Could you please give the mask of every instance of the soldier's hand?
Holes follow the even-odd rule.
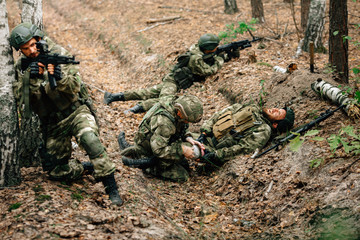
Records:
[[[226,52],[222,52],[217,55],[222,58],[224,61],[225,62],[227,62],[231,59]]]
[[[44,72],[44,65],[42,63],[36,62],[32,62],[29,64],[30,70],[30,77],[33,78],[38,78],[42,76]]]
[[[187,137],[186,140],[193,145],[194,145],[198,146],[201,152],[201,156],[205,155],[204,154],[205,146],[200,142],[196,140],[195,140],[191,137]]]
[[[182,145],[183,154],[186,159],[189,160],[194,159],[195,157],[194,151],[192,147],[187,147],[189,146]]]

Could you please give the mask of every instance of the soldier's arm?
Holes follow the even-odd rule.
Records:
[[[250,134],[245,134],[245,136],[239,140],[237,144],[230,147],[220,148],[222,149],[217,149],[215,152],[217,158],[220,159],[227,159],[235,156],[241,154],[247,154],[251,153],[258,148],[260,149],[265,146],[269,139],[270,139],[271,133],[271,127],[265,123],[263,123],[263,124],[255,128],[249,129]]]
[[[188,66],[192,72],[194,74],[202,76],[207,76],[212,75],[219,71],[221,68],[224,62],[224,61],[221,57],[215,56],[214,59],[215,60],[213,65],[208,65],[210,64],[205,63],[201,55],[192,55],[190,58]]]
[[[169,141],[171,137],[176,131],[175,127],[169,118],[164,116],[160,115],[155,117],[157,118],[151,121],[153,126],[154,126],[155,130],[150,140],[150,144],[154,155],[159,158],[176,161],[183,159],[183,153],[181,145],[182,141],[175,141],[169,145]]]
[[[72,94],[78,93],[80,90],[81,78],[79,72],[79,65],[75,64],[61,64],[62,79],[61,77],[61,79],[57,81],[57,90],[63,92],[67,93]],[[64,48],[52,41],[49,37],[45,37],[46,42],[48,43],[50,52],[60,54],[60,55],[71,56],[71,54]]]

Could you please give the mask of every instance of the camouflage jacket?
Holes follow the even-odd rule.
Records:
[[[56,89],[52,90],[49,85],[47,70],[46,69],[42,77],[36,78],[30,78],[29,59],[23,55],[15,64],[16,75],[16,80],[13,85],[13,91],[19,107],[26,103],[26,97],[28,97],[31,110],[35,112],[39,116],[42,121],[46,121],[46,123],[56,123],[64,119],[76,109],[74,105],[77,101],[79,96],[81,81],[77,65],[68,64],[66,65],[61,65],[62,73],[62,79],[58,80]],[[47,42],[50,52],[70,56],[70,53],[60,46],[55,44],[50,38],[45,36],[44,39]],[[27,81],[29,85],[29,93],[25,95],[26,89],[25,85]]]
[[[207,141],[211,149],[215,151],[216,155],[219,159],[223,159],[233,157],[239,154],[248,154],[252,152],[257,148],[262,148],[267,142],[270,138],[272,129],[270,122],[263,116],[262,111],[254,104],[249,105],[235,104],[228,107],[219,112],[215,113],[210,119],[204,122],[200,129],[202,133],[203,132],[208,133],[212,133],[214,124],[218,121],[219,117],[223,115],[226,111],[231,111],[232,115],[244,109],[244,107],[248,106],[252,107],[252,114],[256,123],[253,127],[249,128],[244,131],[240,133],[228,133],[219,139],[215,139],[215,137],[207,138]]]
[[[176,96],[165,96],[147,112],[140,124],[139,129],[135,136],[135,143],[138,147],[142,148],[143,152],[146,152],[148,156],[155,156],[160,159],[169,160],[176,162],[183,159],[183,153],[181,145],[187,136],[191,136],[191,134],[188,130],[188,124],[179,121],[175,113],[175,109],[173,106]]]
[[[191,54],[188,66],[192,73],[201,78],[198,80],[205,80],[205,76],[209,76],[214,74],[220,70],[224,63],[224,59],[220,57],[215,54],[212,58],[213,64],[209,64],[207,63],[203,60],[204,54],[200,49],[198,45],[199,44],[193,44],[189,49],[190,54]],[[167,81],[174,82],[173,72],[172,71],[166,75],[163,79],[163,81]]]

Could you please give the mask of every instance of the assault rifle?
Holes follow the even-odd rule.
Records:
[[[258,154],[254,157],[252,158],[257,158],[276,148],[280,145],[295,137],[299,134],[304,132],[310,129],[319,123],[325,120],[334,114],[334,112],[335,112],[345,107],[347,105],[342,105],[331,111],[330,109],[327,110],[323,113],[317,118],[309,123],[305,125],[293,133],[284,138],[280,139],[275,145],[269,148],[261,153]]]
[[[48,51],[48,46],[45,40],[41,40],[36,43],[37,50],[41,53],[35,58],[31,60],[33,61],[40,62],[44,64],[46,66],[49,64],[57,65],[62,64],[77,64],[81,63],[79,61],[75,61],[75,57],[71,57],[57,54],[58,53],[51,54],[49,50]],[[49,73],[48,76],[50,87],[53,91],[57,86],[57,84],[55,78],[52,74]]]

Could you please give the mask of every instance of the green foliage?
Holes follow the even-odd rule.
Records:
[[[317,135],[320,132],[317,130],[310,130],[305,133],[304,136],[301,136],[300,133],[292,132],[291,133],[295,135],[296,135],[296,137],[290,140],[289,139],[290,144],[289,146],[291,151],[297,152],[300,148],[303,143],[306,139],[308,137]],[[324,140],[323,138],[315,137],[311,139],[313,140],[320,141]]]
[[[8,210],[10,213],[11,211],[19,208],[22,204],[23,203],[18,202],[17,203],[10,205],[10,208],[9,206]]]
[[[318,158],[314,159],[308,162],[310,163],[309,167],[310,165],[310,168],[314,169],[317,168],[323,163],[324,159],[325,158]]]
[[[271,64],[263,62],[258,62],[257,64],[261,66],[266,66],[272,68],[274,67],[271,65]]]
[[[44,202],[48,200],[50,200],[53,198],[49,195],[40,195],[36,196],[35,200],[36,200],[40,202]]]
[[[360,154],[360,134],[355,131],[353,126],[346,126],[342,128],[341,128],[338,134],[332,134],[327,140],[330,146],[332,152],[335,153],[336,151],[339,147],[343,147],[345,152],[349,154],[350,153],[357,155],[355,154]]]
[[[77,193],[72,193],[71,196],[72,199],[75,200],[79,201],[79,202],[83,200],[84,198],[81,194]]]
[[[242,34],[247,31],[249,30],[251,31],[255,31],[255,29],[252,25],[256,23],[257,21],[256,19],[252,19],[249,23],[242,22],[238,22],[236,26],[234,23],[228,24],[224,27],[226,27],[226,30],[225,31],[221,31],[218,35],[221,41],[223,38],[225,43],[228,43],[235,39],[236,39],[238,34]]]

